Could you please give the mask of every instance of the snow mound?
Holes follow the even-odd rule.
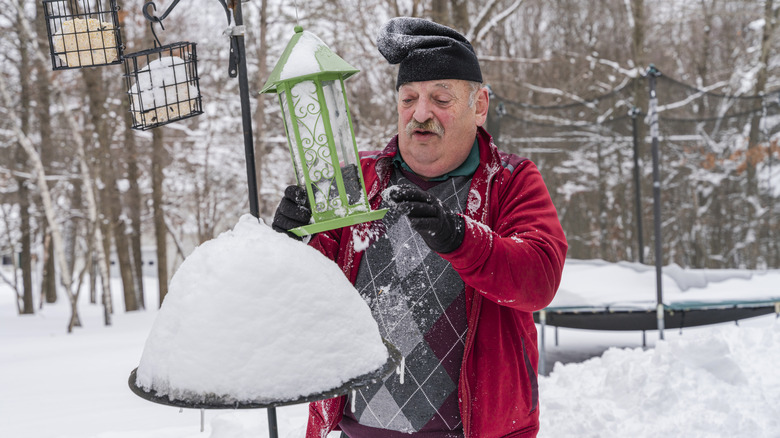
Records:
[[[368,307],[338,267],[318,251],[273,230],[250,215],[244,215],[233,229],[198,247],[184,262],[171,280],[168,293],[148,337],[137,372],[136,386],[173,400],[203,403],[232,404],[236,402],[254,402],[287,401],[336,388],[351,379],[377,370],[388,360],[388,354]]]
[[[774,438],[780,429],[780,381],[777,377],[777,364],[780,360],[780,320],[767,327],[751,327],[723,326],[706,333],[681,336],[658,342],[653,350],[611,348],[601,356],[581,363],[557,364],[549,377],[541,377],[539,383],[541,398],[541,427],[539,437],[699,437],[704,438],[732,436]]]

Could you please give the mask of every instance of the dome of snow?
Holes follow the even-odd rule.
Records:
[[[136,385],[146,391],[153,390],[159,395],[180,401],[218,403],[287,401],[337,388],[351,379],[377,370],[386,363],[388,354],[368,307],[337,265],[316,250],[273,230],[250,215],[244,215],[233,229],[199,246],[182,264],[170,282],[169,290],[147,340],[137,372]]]

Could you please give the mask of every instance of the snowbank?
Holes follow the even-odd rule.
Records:
[[[601,356],[581,363],[557,364],[549,377],[540,378],[541,416],[541,438],[570,436],[587,437],[727,437],[740,436],[758,438],[780,437],[780,373],[776,370],[780,359],[780,323],[776,321],[768,327],[739,327],[732,325],[694,332],[665,341],[658,341],[654,349],[610,349]]]

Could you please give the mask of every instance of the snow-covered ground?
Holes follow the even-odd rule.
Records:
[[[655,333],[647,332],[648,349],[643,350],[641,332],[606,332],[560,329],[558,347],[550,329],[547,336],[548,362],[571,362],[556,365],[549,376],[540,378],[542,437],[768,437],[780,437],[780,323],[774,314],[732,324],[666,331],[666,341],[658,341]],[[86,293],[81,295],[80,310],[83,327],[69,335],[65,332],[70,312],[64,296],[57,305],[46,305],[31,316],[17,316],[12,290],[0,283],[0,437],[29,438],[250,438],[268,437],[266,410],[205,411],[204,429],[201,433],[201,412],[153,404],[136,396],[127,388],[128,375],[137,367],[157,310],[123,313],[118,281],[112,283],[116,310],[111,327],[103,326],[101,306],[88,304]],[[277,408],[279,436],[283,438],[303,437],[306,414],[306,405]],[[148,278],[145,283],[148,307],[156,307],[156,280]]]

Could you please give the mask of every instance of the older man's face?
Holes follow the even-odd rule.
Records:
[[[398,121],[399,146],[403,159],[415,173],[425,178],[433,178],[454,170],[463,163],[468,156],[475,139],[477,127],[483,125],[486,119],[488,104],[488,91],[483,88],[476,92],[473,105],[469,108],[469,96],[472,90],[468,82],[460,80],[437,80],[431,81],[406,83],[399,88],[397,107],[399,116]]]

